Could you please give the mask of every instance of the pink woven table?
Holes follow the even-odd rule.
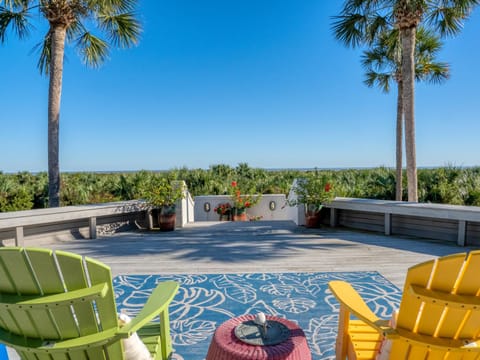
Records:
[[[254,320],[254,315],[244,315],[229,320],[219,326],[216,330],[209,348],[207,355],[206,360],[249,360],[253,359],[260,360],[311,360],[311,354],[303,330],[298,325],[291,321],[282,318],[267,316],[267,320],[273,320],[284,324],[290,331],[290,335],[288,339],[276,345],[267,346],[253,345],[248,344],[241,341],[236,337],[234,331],[236,326],[247,320]]]

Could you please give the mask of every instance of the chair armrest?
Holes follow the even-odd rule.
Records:
[[[179,286],[175,281],[166,281],[159,284],[155,289],[138,315],[130,322],[119,329],[117,334],[124,338],[128,337],[151,321],[162,312],[167,310],[170,303],[178,290]]]
[[[41,295],[28,296],[4,294],[0,295],[0,307],[11,309],[17,309],[28,308],[33,309],[37,308],[42,310],[50,308],[73,305],[78,301],[84,301],[93,300],[105,297],[109,288],[107,283],[101,283],[90,287],[84,288],[56,294],[40,296]]]
[[[388,325],[389,321],[378,318],[371,310],[355,289],[348,283],[343,281],[329,281],[329,287],[336,299],[350,311],[354,315],[378,331],[390,338],[395,337],[395,330]]]
[[[115,327],[101,332],[70,339],[45,341],[37,338],[28,338],[8,332],[0,328],[0,338],[5,345],[11,347],[18,349],[22,349],[29,353],[42,353],[46,352],[51,353],[63,353],[74,350],[79,350],[91,348],[97,346],[106,345],[118,339],[116,336],[117,328]]]

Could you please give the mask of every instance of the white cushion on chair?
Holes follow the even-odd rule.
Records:
[[[390,358],[390,354],[392,346],[392,340],[384,339],[383,339],[378,353],[376,357],[376,360],[387,360]],[[392,328],[396,328],[396,327],[398,312],[397,310],[394,310],[390,319],[389,324]]]
[[[124,360],[153,360],[150,353],[145,345],[138,336],[136,332],[130,336],[130,337],[126,339],[122,339],[122,341],[124,352]],[[127,315],[123,313],[119,315],[119,320],[120,326],[127,324],[131,321],[131,318]]]

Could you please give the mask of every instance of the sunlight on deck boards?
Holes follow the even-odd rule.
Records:
[[[113,275],[124,274],[156,274],[272,272],[370,271],[376,270],[401,289],[408,267],[435,257],[458,252],[468,252],[470,248],[462,248],[450,243],[354,231],[338,228],[307,229],[288,221],[260,221],[255,222],[210,222],[192,223],[173,232],[139,231],[121,233],[93,240],[87,239],[61,242],[57,241],[43,242],[40,246],[70,251],[95,258],[111,266]]]

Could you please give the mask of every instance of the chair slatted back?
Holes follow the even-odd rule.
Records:
[[[480,337],[480,306],[455,305],[453,300],[461,298],[473,302],[480,301],[480,251],[473,251],[467,255],[463,253],[444,257],[417,265],[409,269],[398,315],[397,328],[407,330],[413,333],[431,336],[437,338],[444,338],[469,341],[476,340]],[[448,352],[447,350],[433,350],[425,346],[412,345],[402,341],[394,341],[391,353],[391,359],[443,359]],[[423,289],[430,294],[437,295],[438,299],[426,301],[413,292],[411,288]],[[448,359],[478,359],[478,353],[465,354],[449,352]],[[451,299],[451,303],[444,299]]]
[[[44,249],[8,248],[0,249],[0,300],[2,295],[10,296],[14,295],[18,296],[20,301],[24,297],[53,295],[86,288],[103,283],[108,284],[108,290],[105,297],[90,301],[76,301],[70,306],[49,307],[48,309],[31,309],[27,306],[21,308],[11,309],[0,306],[0,325],[3,329],[15,334],[47,341],[63,340],[96,333],[100,331],[113,328],[118,326],[110,268],[91,259],[60,251],[55,252]],[[45,354],[45,359],[122,359],[122,349],[119,341],[107,347],[91,348],[84,350],[73,351],[66,354]],[[28,352],[17,350],[23,359],[38,359],[34,355]]]

